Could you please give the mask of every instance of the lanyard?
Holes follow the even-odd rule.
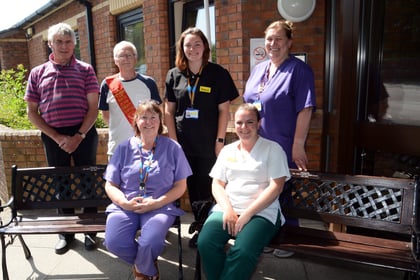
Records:
[[[260,95],[262,94],[264,90],[266,85],[268,84],[269,78],[270,65],[269,63],[268,67],[263,76],[258,87],[258,100],[260,99]]]
[[[156,148],[157,136],[152,147],[151,153],[147,158],[143,157],[142,152],[142,143],[141,141],[139,145],[140,155],[140,160],[141,158],[139,171],[140,175],[140,182],[139,187],[140,195],[142,196],[146,196],[146,181],[147,181],[150,170],[152,164],[155,151]]]
[[[187,84],[188,82],[187,88],[190,100],[191,100],[191,107],[195,106],[194,105],[195,94],[197,85],[200,78],[203,67],[204,66],[201,66],[198,75],[197,73],[197,78],[195,82],[193,87],[191,87],[190,82],[190,72],[188,69],[188,75]]]

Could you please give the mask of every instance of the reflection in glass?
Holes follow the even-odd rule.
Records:
[[[368,112],[368,117],[369,121],[387,122],[395,124],[400,124],[420,126],[420,72],[418,68],[420,64],[420,30],[418,20],[418,13],[413,11],[420,11],[420,1],[388,0],[385,3],[385,10],[383,31],[382,54],[382,62],[380,72],[382,80],[378,90],[374,93],[370,93],[369,99],[371,105]]]

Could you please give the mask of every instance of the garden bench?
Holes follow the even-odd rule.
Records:
[[[26,234],[51,234],[92,233],[105,231],[106,215],[104,211],[107,205],[111,203],[106,194],[103,176],[106,166],[101,164],[96,166],[68,167],[17,168],[17,166],[12,166],[12,195],[7,204],[0,206],[1,217],[0,224],[0,238],[2,250],[2,262],[3,280],[9,280],[7,266],[6,249],[18,238],[23,248],[26,259],[31,258],[31,253],[22,236]],[[179,275],[179,279],[183,279],[182,266],[181,223],[178,217],[173,226],[178,228]],[[58,214],[57,208],[76,208],[75,214]],[[86,207],[98,207],[97,213],[82,213],[78,210]]]
[[[294,252],[305,255],[321,258],[327,258],[404,271],[407,279],[418,279],[419,273],[419,255],[420,251],[418,222],[418,178],[408,179],[355,175],[355,176],[331,174],[300,172],[292,169],[292,182],[293,207],[284,210],[285,214],[294,218],[319,221],[326,224],[341,226],[341,230],[335,231],[304,227],[284,226],[277,236],[271,241],[270,247]]]

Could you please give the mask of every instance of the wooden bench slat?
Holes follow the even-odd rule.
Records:
[[[323,230],[319,230],[310,228],[304,228],[288,227],[284,230],[290,234],[287,235],[295,234],[311,236],[318,236],[325,240],[329,239],[334,240],[344,241],[355,244],[360,243],[372,246],[392,248],[405,248],[409,242],[404,241],[387,239],[383,238],[366,236],[362,235],[345,233],[341,232],[336,232]]]
[[[42,216],[20,217],[19,222],[10,224],[9,226],[0,230],[0,232],[7,234],[27,234],[58,233],[69,232],[73,233],[92,232],[104,232],[105,230],[106,217],[105,213],[88,213],[72,216]]]
[[[8,234],[47,234],[70,233],[87,233],[102,232],[105,230],[105,226],[101,223],[91,223],[88,228],[84,225],[76,225],[71,226],[67,225],[63,225],[61,226],[57,225],[41,228],[42,224],[39,225],[29,226],[24,225],[19,227],[9,228],[3,233]]]
[[[296,252],[307,255],[344,260],[384,267],[409,271],[416,271],[416,264],[412,256],[410,243],[401,241],[382,239],[343,233],[303,228],[299,228],[291,229],[289,227],[287,232],[284,236],[276,237],[269,246],[277,248]]]

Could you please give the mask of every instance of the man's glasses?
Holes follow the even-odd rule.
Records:
[[[135,55],[133,54],[120,54],[122,55],[118,55],[117,58],[120,59],[124,59],[124,58],[126,59],[130,59],[135,57]]]

